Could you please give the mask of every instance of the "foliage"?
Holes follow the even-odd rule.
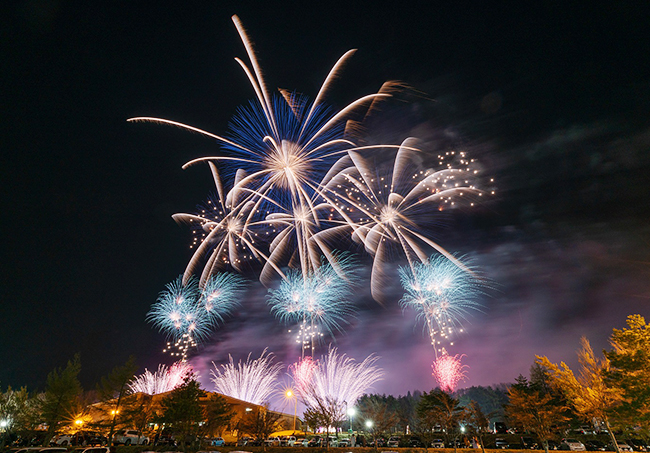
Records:
[[[200,398],[205,396],[205,392],[200,388],[200,385],[194,376],[187,376],[181,386],[172,391],[169,395],[162,399],[161,404],[163,419],[166,423],[172,424],[176,433],[180,435],[184,450],[187,451],[188,443],[192,442],[199,431],[200,422],[204,421],[204,413],[200,402]]]
[[[480,406],[482,412],[493,422],[503,418],[503,406],[508,402],[507,393],[507,387],[504,383],[497,386],[474,386],[456,391],[455,396],[459,399],[461,406],[468,407],[473,400]]]
[[[104,403],[105,410],[110,417],[108,439],[112,440],[116,428],[122,420],[128,423],[128,419],[125,418],[125,413],[122,409],[123,400],[130,393],[129,384],[132,380],[137,370],[134,357],[132,355],[124,365],[116,367],[112,370],[108,376],[102,377],[100,382],[97,387],[97,391],[100,401]]]
[[[50,440],[59,429],[61,424],[65,422],[71,422],[74,418],[78,410],[80,397],[82,390],[78,377],[81,368],[79,355],[77,353],[72,361],[68,361],[67,365],[64,369],[58,368],[50,372],[47,377],[46,388],[44,393],[40,401],[41,420],[48,425],[48,431],[43,443],[44,446],[48,445]]]
[[[475,436],[478,440],[482,451],[485,452],[483,438],[483,434],[487,432],[489,428],[489,419],[483,412],[479,404],[475,401],[470,401],[470,403],[466,408],[466,415],[465,420],[468,433]]]
[[[627,318],[627,328],[613,330],[610,340],[613,350],[604,352],[610,363],[610,369],[607,375],[607,384],[620,389],[623,394],[623,402],[616,410],[616,417],[630,424],[638,425],[646,430],[650,428],[650,328],[643,317],[639,315],[632,315]]]
[[[605,378],[610,369],[610,361],[605,357],[601,359],[596,357],[587,339],[584,336],[581,340],[581,348],[577,353],[580,365],[580,374],[576,377],[571,369],[563,361],[559,366],[553,363],[546,357],[537,356],[537,363],[546,368],[553,387],[562,393],[578,415],[589,421],[595,418],[602,420],[610,434],[612,443],[618,451],[617,443],[612,429],[610,425],[610,415],[621,403],[623,399],[622,392],[618,389],[607,385]]]
[[[454,398],[449,394],[439,389],[435,389],[428,393],[424,391],[417,408],[418,417],[422,420],[426,420],[425,425],[431,427],[432,431],[438,425],[444,432],[444,436],[447,444],[459,434],[460,423],[465,419],[466,415],[464,408],[461,406],[459,400]]]
[[[537,386],[528,383],[525,379],[510,387],[508,394],[509,401],[506,407],[506,414],[511,423],[522,427],[527,431],[534,431],[545,450],[548,453],[548,441],[553,438],[552,428],[564,424],[569,419],[567,415],[569,408],[561,403],[550,393],[545,393],[537,388]]]
[[[258,440],[262,441],[265,439],[279,427],[279,422],[281,415],[275,412],[270,411],[267,402],[265,404],[252,410],[247,412],[239,421],[238,426],[238,430],[244,434],[248,434]],[[265,449],[265,444],[263,443],[263,448]]]
[[[213,435],[215,434],[221,436],[223,429],[229,425],[234,415],[234,412],[223,396],[216,394],[210,394],[205,404],[205,414],[206,424],[204,425],[206,432]]]
[[[19,390],[14,390],[9,386],[5,392],[0,392],[0,418],[4,423],[4,427],[0,435],[0,449],[4,447],[10,440],[14,436],[26,431],[34,428],[37,423],[37,414],[36,399],[31,397],[28,392],[24,387]]]
[[[379,398],[367,398],[359,406],[362,418],[371,422],[371,425],[366,425],[366,429],[370,434],[373,440],[373,444],[376,450],[377,444],[377,438],[389,432],[392,427],[397,423],[398,419],[396,413],[390,409],[387,403]]]

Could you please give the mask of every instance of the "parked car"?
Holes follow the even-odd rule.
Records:
[[[603,442],[596,440],[592,440],[584,442],[585,448],[586,446],[587,451],[607,451],[608,449],[607,445]]]
[[[408,442],[408,446],[412,448],[422,448],[423,446],[423,444],[419,437],[411,437]]]
[[[315,436],[310,439],[308,443],[308,447],[321,447],[323,443],[323,439],[319,436]]]
[[[131,430],[125,429],[116,432],[113,437],[113,443],[117,444],[130,445],[148,445],[149,441],[149,437],[143,436],[138,430]]]
[[[618,450],[621,452],[633,452],[633,450],[631,446],[626,443],[618,441],[617,443],[618,447]],[[610,449],[615,451],[612,444],[611,448],[612,447],[613,448]]]
[[[586,447],[583,443],[576,439],[570,438],[566,438],[561,441],[559,449],[561,450],[578,451],[586,451]]]
[[[280,446],[292,446],[294,445],[296,441],[296,437],[294,436],[282,436],[278,439],[280,439]]]
[[[390,437],[386,445],[386,446],[390,448],[393,447],[398,447],[400,442],[401,438],[400,436],[394,436]]]
[[[295,447],[307,447],[309,442],[309,440],[305,438],[297,438],[293,445]]]
[[[269,437],[268,439],[264,440],[264,444],[267,446],[280,446],[280,438],[278,437]]]
[[[497,434],[507,434],[507,427],[505,423],[503,422],[495,422],[494,425],[494,433]]]
[[[500,449],[507,449],[509,448],[509,444],[507,440],[504,438],[497,438],[495,441],[495,448]]]
[[[521,442],[523,450],[524,449],[538,449],[539,447],[538,443],[531,437],[521,437]]]
[[[648,442],[644,441],[641,439],[628,439],[627,444],[631,446],[632,447],[634,451],[643,452],[645,452],[650,451],[650,446]]]
[[[328,443],[329,447],[338,447],[338,438],[333,436],[329,436],[328,439]]]
[[[338,447],[350,447],[351,445],[351,439],[349,438],[342,438],[338,440]]]
[[[443,449],[445,448],[444,443],[442,439],[436,439],[432,442],[431,446],[432,448]]]
[[[212,439],[211,444],[213,446],[225,446],[225,440],[221,437],[217,437]]]

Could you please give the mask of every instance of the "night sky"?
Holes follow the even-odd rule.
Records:
[[[399,143],[408,136],[418,136],[426,153],[461,148],[480,161],[484,174],[495,178],[498,193],[483,205],[447,216],[431,234],[448,250],[469,256],[494,284],[480,312],[473,312],[450,352],[463,355],[469,370],[465,386],[511,382],[520,373],[526,375],[536,353],[573,364],[580,337],[586,335],[596,350],[605,348],[612,328],[624,326],[626,315],[638,313],[650,318],[650,40],[648,11],[642,2],[540,2],[524,6],[514,2],[263,2],[158,3],[136,2],[74,2],[35,0],[5,5],[0,24],[1,96],[1,221],[0,384],[42,389],[48,372],[81,353],[81,382],[88,388],[133,353],[142,369],[173,361],[161,353],[164,337],[146,324],[145,315],[163,287],[183,272],[190,255],[190,230],[170,219],[175,212],[191,212],[214,190],[208,166],[180,167],[193,158],[218,154],[218,145],[202,136],[159,125],[126,123],[132,116],[160,116],[222,134],[236,108],[255,95],[234,57],[247,58],[230,16],[238,14],[252,38],[269,87],[282,87],[314,97],[333,63],[348,49],[358,49],[326,100],[338,109],[357,98],[376,91],[385,80],[399,80],[412,87],[386,103],[367,129],[368,141]],[[395,395],[434,387],[429,368],[434,353],[411,312],[401,313],[398,290],[392,303],[381,306],[370,300],[366,283],[357,302],[358,316],[335,341],[340,351],[360,360],[375,352],[387,374],[374,390]],[[299,353],[286,329],[268,314],[263,286],[253,284],[241,309],[191,358],[208,390],[210,363],[259,354],[266,346],[287,364]]]

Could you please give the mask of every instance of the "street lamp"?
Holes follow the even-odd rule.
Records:
[[[348,407],[347,413],[349,420],[349,432],[351,433],[353,432],[352,427],[352,420],[353,418],[356,414],[356,410],[354,407],[350,407],[349,409]]]
[[[295,435],[296,426],[297,410],[297,399],[294,393],[291,389],[289,389],[285,392],[285,396],[289,399],[293,398],[294,400],[294,412],[293,427],[293,431]]]
[[[365,426],[369,429],[371,429],[373,426],[373,421],[368,419],[368,420],[365,421]]]

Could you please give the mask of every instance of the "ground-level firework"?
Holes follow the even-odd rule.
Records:
[[[265,349],[258,359],[251,360],[250,353],[245,362],[239,361],[236,365],[231,355],[229,358],[229,363],[219,366],[213,363],[212,380],[216,392],[258,405],[267,402],[275,390],[279,375],[283,368],[282,364],[275,361],[274,355]]]
[[[193,375],[193,368],[186,362],[180,361],[175,363],[170,367],[161,364],[156,372],[153,373],[147,370],[141,375],[136,377],[129,385],[129,389],[134,393],[140,392],[150,395],[154,395],[168,392],[178,387],[183,383],[185,378]]]

